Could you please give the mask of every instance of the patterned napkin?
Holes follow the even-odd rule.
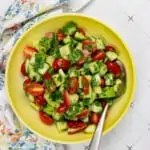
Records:
[[[58,144],[54,144],[50,142],[39,137],[20,124],[16,117],[12,111],[7,101],[7,99],[4,87],[4,79],[5,67],[8,56],[13,46],[17,40],[23,33],[25,31],[32,26],[32,25],[46,17],[55,13],[61,13],[63,9],[60,9],[54,12],[48,13],[45,14],[35,18],[36,19],[28,20],[38,14],[40,14],[45,11],[51,8],[52,9],[62,5],[68,2],[68,0],[15,0],[14,2],[9,8],[6,13],[4,18],[1,19],[0,24],[0,143],[4,143],[4,142],[8,144],[8,149],[17,150],[64,150],[64,149],[63,145]],[[6,29],[7,29],[6,32],[2,32]],[[19,24],[22,23],[21,25]]]

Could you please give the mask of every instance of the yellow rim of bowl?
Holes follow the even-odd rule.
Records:
[[[26,31],[23,34],[18,40],[13,48],[8,60],[6,67],[5,82],[5,86],[9,101],[10,104],[13,110],[18,118],[21,122],[23,124],[30,130],[34,133],[38,134],[37,135],[53,142],[58,142],[62,144],[75,144],[89,141],[91,139],[86,140],[70,142],[66,142],[58,141],[52,139],[44,136],[37,132],[25,123],[21,118],[13,105],[9,92],[7,84],[8,82],[8,74],[9,66],[13,53],[16,48],[18,44],[23,38],[29,32],[34,28],[44,22],[50,19],[57,18],[65,16],[77,16],[86,18],[97,22],[101,24],[111,31],[114,35],[116,35],[127,51],[128,54],[131,61],[131,63],[133,70],[133,91],[130,97],[130,101],[128,101],[128,103],[126,107],[122,112],[121,114],[113,125],[112,125],[103,132],[103,135],[107,134],[110,131],[116,126],[125,115],[127,112],[131,103],[132,103],[134,95],[136,84],[136,75],[135,66],[133,62],[133,58],[131,52],[129,52],[128,48],[124,42],[118,34],[108,26],[99,20],[91,16],[87,16],[82,14],[68,13],[67,14],[55,15],[53,17],[49,17],[45,19],[44,19],[38,23],[37,23],[30,28]]]

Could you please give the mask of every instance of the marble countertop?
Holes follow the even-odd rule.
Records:
[[[135,94],[134,101],[125,117],[122,120],[112,131],[102,138],[101,147],[102,150],[148,150],[150,146],[150,141],[149,143],[150,135],[150,102],[149,98],[150,84],[150,69],[148,69],[150,62],[150,4],[150,0],[112,0],[114,1],[106,0],[95,0],[83,13],[88,15],[93,16],[99,19],[108,25],[120,34],[122,38],[127,44],[131,51],[133,55],[136,67],[137,75],[137,86]],[[66,148],[68,150],[87,150],[87,143],[82,144],[74,145],[67,145]],[[7,7],[13,0],[5,0],[0,6],[0,16],[2,16]]]

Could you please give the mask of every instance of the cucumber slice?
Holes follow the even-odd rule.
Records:
[[[106,86],[110,86],[114,84],[114,75],[112,73],[108,73],[104,76],[105,80],[105,84]]]
[[[112,51],[108,51],[107,53],[106,51],[106,55],[110,61],[113,61],[117,59],[118,58],[118,54],[116,52]]]
[[[98,73],[100,70],[100,68],[98,64],[96,63],[98,62],[93,62],[89,64],[89,67],[92,74]]]
[[[116,94],[114,87],[106,87],[102,89],[102,93],[100,94],[99,98],[113,98],[117,95]]]
[[[66,44],[71,43],[72,40],[70,36],[68,36],[64,38],[63,42]]]
[[[29,68],[30,62],[28,58],[25,63],[25,69],[26,73],[29,73]]]
[[[57,121],[56,124],[56,126],[59,132],[62,132],[68,129],[67,124],[67,122],[63,121]]]
[[[70,44],[66,44],[68,45],[65,45],[61,47],[60,48],[59,50],[61,55],[64,59],[68,59],[68,56],[71,52],[70,48]]]
[[[46,58],[46,61],[51,67],[55,59],[53,56],[49,56]]]
[[[96,39],[97,49],[104,50],[105,49],[105,45],[103,40],[100,39]]]
[[[39,68],[38,70],[38,74],[39,72],[42,76],[43,75],[48,71],[49,67],[50,66],[46,63],[44,63],[43,68]]]
[[[96,125],[95,124],[92,124],[88,125],[88,127],[83,131],[86,133],[90,133],[90,134],[94,133],[96,129]]]
[[[89,123],[89,116],[87,116],[81,120],[84,122],[85,123]]]
[[[82,33],[76,32],[74,37],[75,39],[80,41],[86,39],[86,38]]]
[[[69,96],[71,103],[72,104],[76,104],[78,102],[79,98],[78,94],[70,94]]]
[[[63,115],[59,113],[55,112],[53,112],[52,115],[53,119],[59,121],[57,120],[61,120],[63,117]]]
[[[76,47],[76,49],[81,50],[82,50],[82,43],[78,43]]]
[[[101,113],[103,110],[102,106],[100,102],[97,101],[93,103],[90,107],[90,111],[97,113]]]
[[[32,94],[26,93],[27,98],[32,102],[34,102],[35,98],[34,100],[34,96],[30,95]]]
[[[30,105],[34,110],[39,111],[40,109],[41,108],[34,103],[32,102],[31,101]]]
[[[33,55],[32,56],[30,60],[30,64],[34,65],[35,63],[35,54]]]

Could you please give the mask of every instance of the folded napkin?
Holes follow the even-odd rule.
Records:
[[[35,18],[36,19],[28,20],[34,17],[35,15],[40,14],[45,11],[51,8],[52,9],[62,5],[63,4],[68,2],[68,0],[15,0],[14,2],[9,8],[6,13],[4,18],[1,18],[0,25],[0,80],[0,143],[7,143],[8,147],[8,149],[29,150],[61,150],[65,150],[64,149],[63,145],[55,144],[43,139],[38,136],[34,134],[22,125],[18,120],[11,109],[7,101],[7,99],[4,87],[4,77],[6,62],[8,58],[7,58],[13,46],[18,39],[23,33],[25,31],[30,27],[37,22],[38,22],[44,18],[54,14],[55,13],[61,13],[63,9],[59,9],[54,12],[48,13],[45,14]],[[6,33],[3,31],[7,29]],[[25,24],[25,21],[29,21],[27,22]]]

